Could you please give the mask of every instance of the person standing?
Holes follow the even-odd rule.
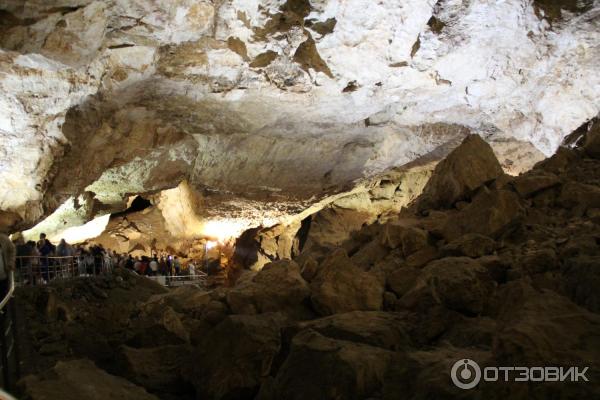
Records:
[[[167,263],[164,256],[162,257],[161,258],[159,264],[159,271],[160,275],[164,276],[168,276],[168,268]]]
[[[72,246],[66,242],[64,238],[60,240],[60,241],[55,251],[56,256],[61,258],[55,259],[56,265],[59,269],[58,273],[59,273],[61,277],[69,277],[72,275],[74,262],[73,263],[74,250]]]
[[[149,261],[147,256],[142,256],[141,258],[140,275],[146,276],[144,275],[150,275],[149,262]]]
[[[41,233],[39,237],[40,239],[37,244],[38,250],[41,257],[41,261],[42,277],[47,283],[50,279],[49,272],[49,261],[48,257],[55,251],[55,247],[47,238],[45,233]]]
[[[74,251],[71,245],[67,243],[65,239],[61,239],[60,243],[59,244],[56,248],[56,255],[59,257],[71,257],[74,255]]]
[[[134,268],[133,266],[134,271],[138,273],[139,275],[143,275],[142,267],[142,263],[138,256],[137,258],[136,256],[134,263]]]
[[[180,260],[176,257],[178,256],[174,256],[173,267],[174,265],[175,275],[179,276],[181,272],[181,265]]]
[[[158,276],[159,264],[157,259],[156,256],[150,261],[149,265],[151,272],[150,270],[150,275],[153,276]]]
[[[93,254],[89,248],[85,253],[85,259],[84,263],[85,265],[86,275],[95,275],[95,258]]]
[[[54,252],[55,248],[55,246],[48,240],[46,235],[45,233],[41,233],[37,245],[41,256],[48,256]]]
[[[135,267],[135,261],[130,253],[129,255],[128,253],[125,263],[125,268],[131,270],[136,270]]]
[[[112,272],[113,264],[110,248],[103,253],[102,272],[106,274],[110,273]]]
[[[5,233],[0,232],[0,294],[2,298],[5,296],[9,289],[9,279],[8,279],[10,272],[15,270],[15,262],[16,250],[14,245],[9,238]]]
[[[172,256],[168,255],[166,259],[167,269],[169,277],[170,276],[174,275],[173,269]]]

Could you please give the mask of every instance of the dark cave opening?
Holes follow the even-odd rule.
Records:
[[[152,204],[150,201],[139,195],[138,194],[129,207],[125,210],[117,213],[113,213],[111,217],[118,217],[127,215],[135,212],[139,212],[144,210],[152,206]]]

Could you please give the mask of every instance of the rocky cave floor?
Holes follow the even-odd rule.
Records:
[[[365,226],[338,248],[310,248],[295,259],[272,262],[259,272],[244,272],[234,287],[208,291],[192,287],[169,290],[122,270],[113,275],[21,290],[17,297],[25,322],[21,345],[27,376],[19,384],[23,399],[270,399],[531,398],[600,398],[600,131],[597,123],[575,148],[561,147],[556,154],[518,177],[505,176],[487,143],[472,134],[438,166],[420,198],[388,223]],[[471,358],[483,366],[589,366],[587,383],[482,383],[471,391],[456,389],[450,381],[450,367],[461,358]]]

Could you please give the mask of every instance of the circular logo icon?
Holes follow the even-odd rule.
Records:
[[[459,388],[467,390],[475,387],[479,382],[481,378],[481,370],[479,366],[475,361],[468,359],[461,359],[454,364],[451,370],[451,374],[452,382]]]

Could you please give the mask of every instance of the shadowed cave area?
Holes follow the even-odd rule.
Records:
[[[600,75],[600,5],[599,1],[521,0],[490,1],[234,0],[12,0],[0,2],[0,333],[0,399],[45,400],[244,400],[541,399],[600,398]]]

